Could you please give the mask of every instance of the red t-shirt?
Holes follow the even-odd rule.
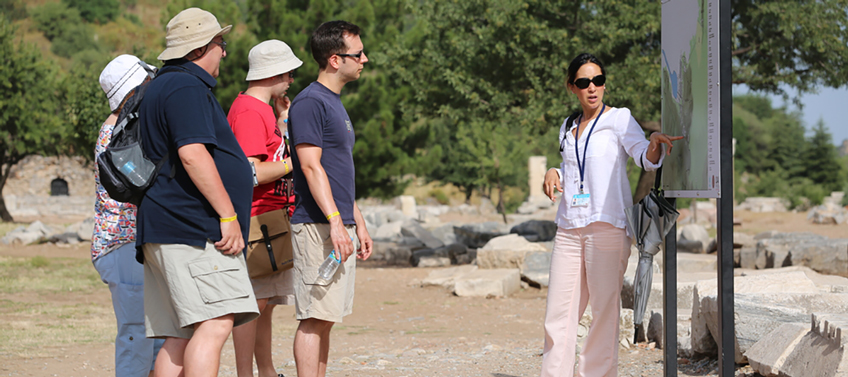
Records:
[[[280,161],[289,156],[290,151],[283,139],[282,133],[276,124],[276,119],[272,107],[254,97],[240,93],[231,106],[227,119],[239,144],[247,157],[253,157],[263,161]],[[289,216],[293,210],[294,198],[290,179],[282,178],[279,180],[254,187],[251,216],[255,216],[270,211],[283,208],[287,205],[293,205],[289,210]]]

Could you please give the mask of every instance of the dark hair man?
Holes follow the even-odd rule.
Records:
[[[290,113],[290,132],[295,150],[293,157],[296,206],[292,219],[296,312],[296,317],[300,322],[294,341],[294,355],[299,376],[324,376],[326,371],[331,327],[345,316],[352,313],[356,259],[366,260],[371,254],[373,243],[366,228],[364,219],[355,201],[354,167],[352,153],[355,139],[352,124],[340,98],[341,90],[346,83],[357,80],[367,60],[358,26],[342,21],[331,21],[321,25],[312,33],[311,46],[313,57],[320,66],[318,79],[298,94],[292,103]],[[318,281],[318,269],[332,251],[341,258],[341,264],[329,281]],[[358,240],[359,246],[356,258],[350,258],[354,252],[354,239]]]
[[[165,338],[165,342],[156,360],[156,376],[217,376],[222,348],[233,327],[256,319],[259,313],[242,253],[246,240],[253,188],[250,165],[232,132],[222,109],[210,89],[216,84],[221,59],[226,56],[226,43],[222,39],[232,26],[222,28],[213,14],[197,8],[189,8],[176,15],[167,25],[166,48],[158,58],[166,63],[148,88],[140,107],[139,117],[145,153],[153,161],[168,159],[139,207],[137,247],[142,253],[145,267],[145,321],[148,337]]]

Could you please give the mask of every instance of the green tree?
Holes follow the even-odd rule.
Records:
[[[838,160],[837,151],[832,142],[832,137],[821,118],[813,129],[813,133],[809,138],[803,158],[804,172],[806,177],[810,179],[813,183],[820,185],[827,191],[836,191],[842,189],[845,183],[842,172],[843,167]]]
[[[27,12],[25,3],[21,0],[0,0],[0,13],[6,17],[11,20],[15,20],[22,19],[27,17]]]
[[[90,25],[83,23],[78,24],[67,24],[60,34],[53,39],[51,46],[51,52],[59,56],[69,58],[78,53],[84,51],[99,51],[99,46],[94,42],[93,35],[93,31]]]
[[[820,1],[816,0],[735,0],[732,7],[733,79],[734,84],[744,83],[754,90],[786,95],[781,84],[797,90],[799,94],[814,92],[819,86],[839,87],[848,83],[848,33],[847,0]]]
[[[247,27],[256,37],[256,41],[278,39],[287,43],[304,63],[298,70],[298,76],[289,90],[289,96],[293,97],[317,78],[318,66],[311,56],[309,38],[313,30],[323,22],[339,19],[357,24],[362,30],[362,38],[369,61],[360,79],[345,86],[342,98],[352,122],[357,140],[353,154],[356,167],[356,197],[371,196],[385,198],[399,195],[409,182],[403,175],[418,172],[417,153],[423,146],[426,139],[422,129],[404,121],[400,108],[400,102],[404,97],[413,95],[415,89],[390,78],[387,70],[397,63],[387,58],[385,53],[397,47],[393,44],[400,34],[405,16],[402,0],[353,0],[340,5],[337,1],[323,0],[247,0]],[[246,47],[242,62],[231,61],[246,72],[248,66],[246,56],[251,45]],[[236,87],[245,88],[243,77]]]
[[[0,16],[0,56],[4,56],[0,64],[0,121],[0,191],[5,184],[12,166],[28,155],[39,153],[48,155],[64,151],[65,146],[63,142],[64,126],[59,115],[61,108],[58,90],[54,79],[57,73],[53,63],[44,59],[35,47],[23,43],[7,20]],[[4,203],[0,197],[0,217],[4,222],[13,220]]]
[[[120,12],[120,5],[117,0],[61,0],[69,6],[78,9],[82,18],[89,22],[103,24],[113,20]]]
[[[400,41],[398,47],[387,52],[395,79],[405,85],[416,88],[414,95],[406,98],[404,105],[408,122],[426,122],[430,135],[428,160],[439,158],[425,173],[431,179],[454,184],[463,189],[469,198],[473,188],[496,187],[502,193],[507,186],[517,185],[520,178],[526,174],[526,158],[535,147],[537,137],[558,126],[569,111],[563,85],[566,66],[575,49],[569,43],[573,33],[563,26],[570,21],[564,15],[579,8],[567,2],[555,4],[539,1],[492,1],[472,0],[461,2],[409,2],[412,23],[406,27],[412,30]],[[497,204],[503,213],[504,203],[501,197]],[[555,140],[547,146],[555,148]]]
[[[34,9],[31,13],[37,29],[42,32],[47,39],[51,41],[64,33],[73,26],[83,24],[82,19],[78,9],[68,7],[65,3],[59,2],[53,3],[46,3]]]
[[[99,59],[91,62],[79,62],[73,65],[68,74],[64,75],[60,83],[62,90],[62,97],[66,129],[64,137],[66,152],[71,154],[83,156],[89,160],[93,160],[93,151],[103,121],[111,112],[105,95],[99,84],[99,76],[102,69],[110,61],[101,54]]]
[[[779,166],[787,173],[789,178],[799,178],[805,176],[803,158],[803,154],[806,149],[805,129],[799,112],[788,112],[785,108],[781,108],[779,112],[775,112],[780,116],[773,116],[765,121],[765,131],[768,135],[766,154],[762,166],[763,170],[772,170]]]
[[[752,174],[759,174],[766,170],[774,168],[774,163],[767,156],[772,147],[774,137],[781,137],[781,134],[773,134],[767,124],[775,117],[779,119],[789,116],[785,113],[785,109],[773,109],[771,101],[767,96],[749,94],[742,96],[735,96],[733,110],[733,134],[737,141],[735,159],[736,163],[735,168],[738,172],[746,171]],[[800,132],[800,121],[795,129]]]

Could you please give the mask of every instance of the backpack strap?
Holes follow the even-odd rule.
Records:
[[[581,112],[577,111],[573,113],[567,118],[565,125],[566,127],[566,132],[569,132],[575,120],[580,116]],[[560,152],[563,152],[565,147],[566,135],[563,135],[562,139],[560,141]]]
[[[577,111],[575,112],[574,112],[567,118],[566,123],[566,131],[570,131],[575,120],[581,115],[581,111]]]

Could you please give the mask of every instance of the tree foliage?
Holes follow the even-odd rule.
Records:
[[[25,18],[27,15],[26,5],[23,0],[0,0],[0,15],[4,16],[10,20],[16,20]]]
[[[476,187],[515,185],[526,175],[526,158],[532,153],[542,153],[557,161],[556,135],[560,125],[567,115],[579,106],[565,88],[566,69],[571,59],[582,51],[593,52],[605,63],[608,79],[606,102],[619,107],[630,107],[637,118],[656,121],[659,117],[659,22],[660,8],[657,2],[637,0],[610,2],[471,0],[460,2],[408,2],[412,19],[398,48],[387,53],[396,64],[392,68],[397,80],[418,90],[404,102],[409,122],[426,122],[430,129],[428,158],[434,162],[427,172],[430,179],[451,182],[467,191]]]
[[[357,24],[362,30],[361,37],[369,60],[360,79],[345,86],[342,98],[352,122],[357,141],[353,151],[356,168],[356,192],[358,197],[373,196],[386,198],[399,195],[409,182],[403,175],[416,172],[416,151],[425,145],[421,130],[403,121],[399,106],[400,101],[414,91],[412,87],[402,86],[388,77],[388,69],[396,63],[385,57],[385,52],[396,48],[394,42],[401,33],[405,13],[400,0],[357,0],[348,2],[342,7],[336,1],[322,0],[247,0],[247,27],[257,40],[278,39],[286,42],[304,63],[298,70],[298,76],[288,92],[292,97],[317,77],[318,67],[311,54],[309,38],[313,30],[323,22],[340,19]],[[247,71],[247,52],[252,44],[245,49],[239,70]],[[236,86],[244,89],[245,83],[241,80]]]
[[[12,97],[29,98],[25,113],[2,115],[16,124],[28,124],[36,118],[44,134],[63,135],[62,146],[27,138],[27,144],[44,155],[61,151],[90,157],[97,130],[108,109],[96,79],[109,58],[128,52],[152,63],[164,47],[164,25],[181,10],[194,6],[213,12],[222,24],[233,24],[215,93],[225,110],[247,85],[248,51],[258,42],[273,38],[286,42],[304,63],[288,93],[292,98],[317,77],[318,69],[309,49],[309,34],[323,22],[340,18],[361,26],[368,62],[360,80],[346,85],[342,98],[353,123],[357,139],[354,151],[357,196],[391,197],[402,193],[412,174],[459,186],[469,197],[474,191],[487,195],[496,186],[512,194],[525,189],[526,162],[529,155],[546,155],[551,166],[559,162],[557,135],[561,122],[580,105],[564,87],[567,65],[576,54],[589,51],[604,61],[607,73],[605,101],[610,106],[627,107],[646,130],[659,128],[661,105],[660,45],[661,2],[650,0],[589,1],[585,0],[346,0],[170,0],[161,6],[158,23],[136,8],[136,0],[60,0],[29,7],[33,27],[43,32],[60,63],[31,61],[37,50],[14,41],[13,34],[4,34],[4,49],[17,54],[3,64],[32,65],[45,99],[8,83],[2,104],[11,107]],[[805,93],[822,86],[839,87],[848,83],[847,0],[737,0],[733,5],[734,82],[746,84],[755,91],[782,94],[786,87]],[[823,191],[845,187],[848,175],[844,160],[835,168],[826,142],[830,137],[822,124],[807,134],[799,113],[773,107],[767,98],[755,95],[734,98],[734,136],[737,140],[736,170],[746,183],[740,183],[741,195],[777,195],[790,197],[795,204],[802,195],[814,200]],[[27,16],[22,0],[0,0],[0,9],[8,20]],[[654,182],[651,174],[641,174],[636,197]],[[631,178],[643,173],[633,165],[628,171]]]
[[[81,155],[92,161],[94,148],[102,123],[110,113],[110,109],[104,93],[99,84],[100,67],[104,67],[108,62],[102,55],[99,60],[90,64],[75,64],[67,75],[63,77],[59,84],[62,89],[63,115],[65,128],[64,132],[65,146],[67,152],[76,155]]]
[[[848,0],[831,0],[827,1],[811,0],[735,0],[732,7],[733,78],[734,83],[744,83],[754,90],[786,95],[781,84],[797,90],[800,94],[814,91],[820,86],[839,87],[848,84]]]
[[[842,189],[846,184],[845,164],[840,162],[831,135],[821,120],[816,124],[808,136],[799,112],[791,112],[784,107],[774,108],[768,98],[756,94],[734,97],[734,137],[737,141],[735,160],[735,170],[746,179],[741,180],[737,199],[741,200],[748,196],[775,196],[788,198],[793,206],[801,205],[805,197],[813,204],[818,204],[832,191]]]
[[[57,74],[54,64],[44,59],[35,47],[24,43],[16,35],[14,27],[4,18],[0,17],[0,54],[3,58],[0,62],[0,191],[4,186],[11,167],[27,155],[39,153],[48,155],[64,151],[62,119],[59,115],[61,104],[59,100],[59,90],[54,81]],[[0,197],[0,217],[5,221],[12,221],[11,216],[5,206],[5,202]]]
[[[95,22],[101,24],[111,21],[120,13],[120,5],[117,0],[61,0],[70,6],[79,10],[81,16],[88,22]]]
[[[35,22],[37,29],[42,32],[47,39],[51,41],[62,34],[73,25],[79,25],[83,24],[79,9],[68,7],[64,2],[49,2],[35,8],[32,12],[32,17]]]
[[[84,22],[79,10],[62,2],[47,3],[37,8],[32,13],[38,29],[43,32],[46,38],[52,41],[50,51],[61,57],[68,58],[82,51],[99,51],[98,45],[94,42],[92,26]]]
[[[827,192],[840,190],[845,183],[842,173],[843,165],[839,162],[836,148],[833,144],[832,136],[821,118],[812,129],[813,133],[809,138],[804,152],[802,155],[803,164],[806,175],[814,184],[821,185]]]

